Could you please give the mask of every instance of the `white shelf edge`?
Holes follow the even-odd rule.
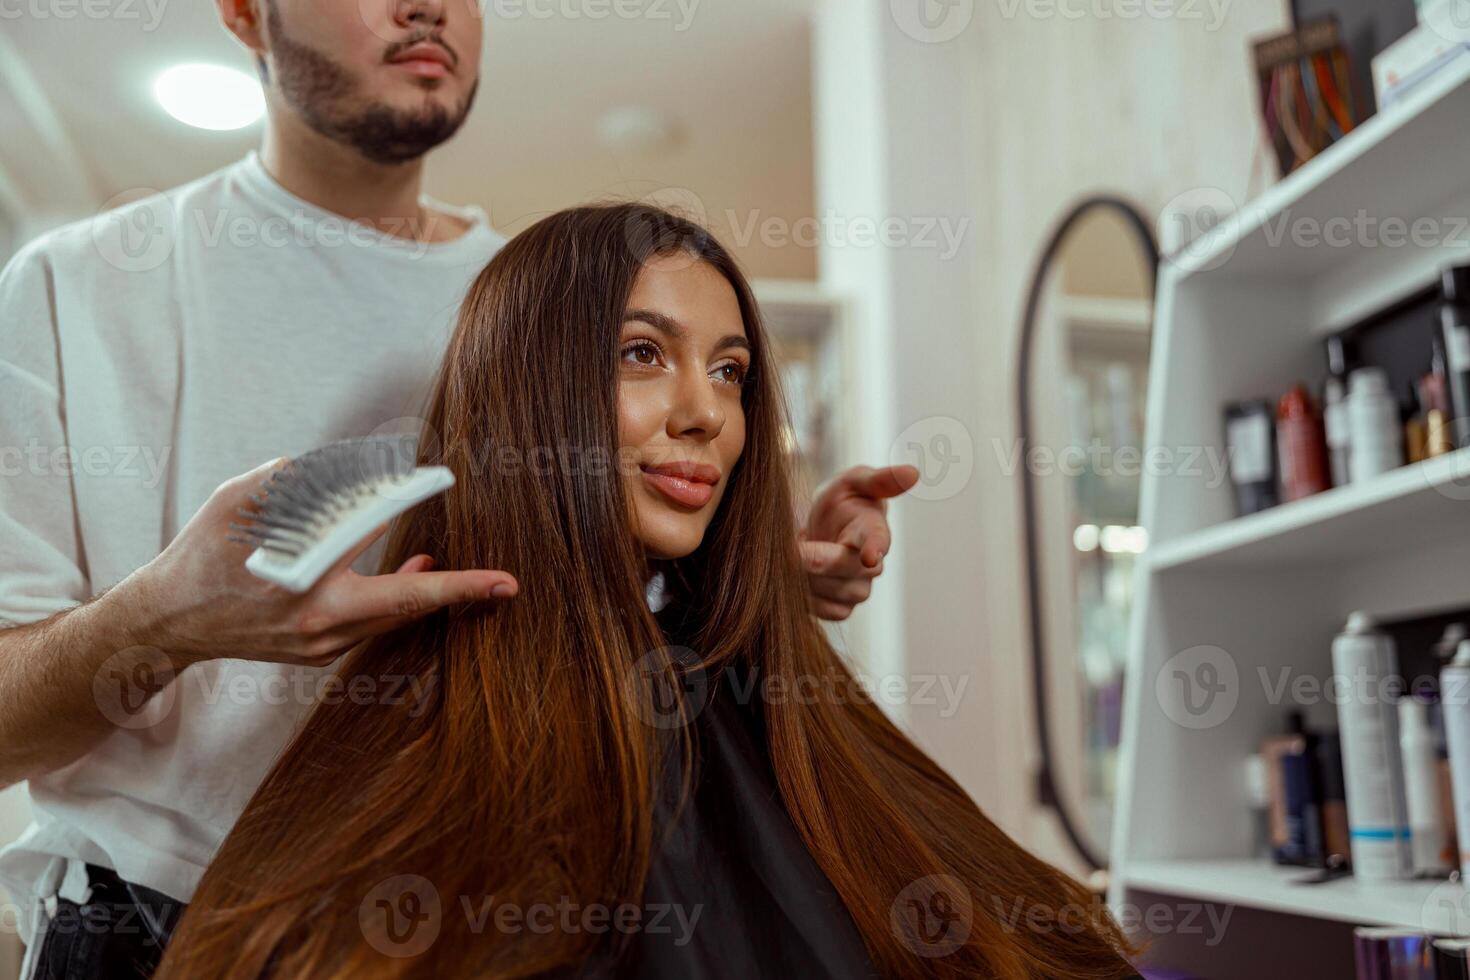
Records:
[[[1361,882],[1349,876],[1315,884],[1299,884],[1294,880],[1311,875],[1313,869],[1277,866],[1263,860],[1233,859],[1130,861],[1120,876],[1121,892],[1133,889],[1200,901],[1349,923],[1418,929],[1438,934],[1465,934],[1470,923],[1461,908],[1469,894],[1460,883],[1443,880],[1418,880],[1387,882]]]
[[[1150,571],[1160,571],[1192,564],[1311,526],[1328,522],[1385,502],[1442,487],[1470,474],[1470,449],[1461,449],[1452,453],[1402,467],[1364,482],[1335,488],[1300,500],[1284,503],[1262,512],[1233,519],[1152,545],[1143,557]]]
[[[1271,219],[1297,204],[1311,191],[1328,181],[1436,103],[1470,82],[1470,60],[1463,59],[1453,63],[1422,83],[1389,108],[1379,112],[1327,149],[1224,219],[1218,228],[1208,233],[1212,241],[1207,248],[1185,246],[1179,253],[1165,259],[1163,265],[1180,282],[1197,273],[1214,269]]]

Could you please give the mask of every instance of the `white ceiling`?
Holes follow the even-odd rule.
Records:
[[[475,109],[457,137],[431,157],[427,190],[445,201],[482,204],[497,227],[512,233],[549,211],[585,200],[612,196],[637,198],[672,187],[692,192],[718,234],[736,248],[752,275],[811,279],[816,259],[810,247],[731,234],[729,211],[740,228],[773,216],[790,222],[813,213],[809,13],[814,0],[682,0],[693,12],[686,25],[678,0],[645,0],[641,7],[667,13],[633,20],[586,16],[611,6],[565,0],[488,5],[483,75]],[[183,127],[164,114],[148,91],[158,71],[181,60],[215,61],[254,71],[243,49],[218,21],[214,4],[203,0],[120,0],[95,7],[115,15],[87,18],[88,4],[76,1],[18,6],[25,16],[0,18],[0,59],[19,56],[19,65],[0,66],[0,133],[28,132],[18,122],[49,117],[81,162],[75,179],[42,139],[0,140],[0,167],[30,205],[46,212],[76,207],[79,183],[93,203],[136,188],[167,188],[230,162],[259,140],[259,127],[222,135]],[[649,105],[669,113],[685,133],[672,151],[618,155],[597,142],[596,123],[605,110],[627,104]],[[532,17],[530,11],[583,10],[584,17]],[[15,103],[31,101],[28,115]]]

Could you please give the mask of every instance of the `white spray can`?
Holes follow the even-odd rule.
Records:
[[[1460,642],[1456,657],[1441,670],[1441,701],[1448,751],[1462,878],[1470,876],[1470,829],[1470,789],[1470,639]]]
[[[1440,802],[1437,744],[1430,718],[1430,703],[1410,695],[1399,702],[1400,743],[1402,752],[1414,871],[1420,877],[1438,877],[1447,875],[1450,869],[1445,862],[1447,828]]]
[[[1361,880],[1394,880],[1414,877],[1396,699],[1393,695],[1399,674],[1393,639],[1377,629],[1367,613],[1354,612],[1332,646],[1332,662],[1338,691],[1338,709],[1353,872]]]

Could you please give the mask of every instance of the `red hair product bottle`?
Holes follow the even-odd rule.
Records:
[[[1332,484],[1324,426],[1316,404],[1304,385],[1298,384],[1279,400],[1277,411],[1277,440],[1284,500],[1290,501],[1328,490]]]

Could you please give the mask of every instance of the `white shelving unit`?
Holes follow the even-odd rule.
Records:
[[[1141,565],[1131,627],[1111,902],[1120,913],[1162,897],[1255,910],[1254,921],[1276,922],[1280,913],[1340,924],[1350,959],[1350,923],[1404,926],[1445,933],[1470,932],[1470,891],[1444,882],[1361,883],[1349,878],[1318,884],[1299,883],[1306,872],[1251,859],[1252,819],[1246,803],[1243,762],[1298,704],[1311,724],[1336,728],[1336,707],[1327,692],[1331,640],[1354,609],[1394,618],[1470,606],[1470,451],[1463,451],[1239,519],[1223,458],[1223,407],[1232,400],[1277,396],[1299,380],[1317,382],[1324,373],[1323,337],[1432,284],[1441,266],[1470,258],[1470,68],[1459,66],[1434,79],[1234,215],[1184,258],[1161,268],[1146,443],[1162,454],[1163,465],[1145,475],[1140,511],[1152,543]],[[1244,930],[1226,937],[1231,973],[1210,974],[1207,962],[1188,964],[1205,975],[1272,976],[1276,950]],[[1418,223],[1419,240],[1398,243],[1397,229]]]

